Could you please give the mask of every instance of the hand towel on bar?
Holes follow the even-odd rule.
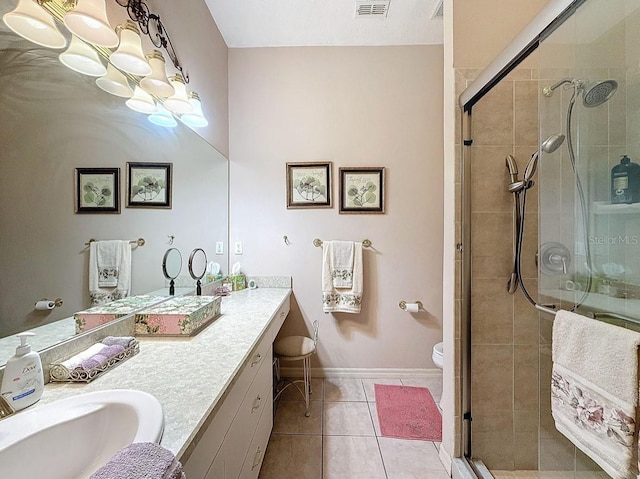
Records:
[[[171,452],[156,443],[132,443],[119,451],[102,467],[89,477],[92,479],[185,479],[181,464]]]
[[[330,264],[330,269],[334,288],[352,288],[353,284],[354,252],[354,241],[329,241],[327,245],[328,253]]]
[[[362,243],[356,242],[352,242],[353,260],[351,287],[337,287],[334,282],[335,275],[333,268],[332,253],[335,249],[333,246],[334,241],[324,241],[323,248],[322,283],[323,311],[326,313],[336,312],[359,313],[361,308],[363,289]],[[342,244],[346,242],[334,242]]]
[[[636,478],[638,467],[638,444],[635,432],[638,412],[638,348],[640,344],[640,333],[563,310],[556,314],[553,325],[551,397],[553,418],[557,429],[615,479],[625,479]]]
[[[90,246],[89,269],[89,290],[91,298],[91,307],[127,297],[130,290],[131,268],[131,247],[128,240],[110,240],[108,241],[91,241]]]

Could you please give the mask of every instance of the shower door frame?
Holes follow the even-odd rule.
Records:
[[[575,10],[588,0],[552,0],[476,79],[459,97],[462,121],[461,156],[461,238],[457,248],[461,255],[461,298],[460,365],[461,391],[459,400],[461,415],[460,433],[463,458],[467,465],[466,470],[471,470],[479,478],[492,476],[480,461],[474,462],[472,446],[471,373],[471,237],[471,147],[473,143],[472,126],[472,116],[473,106],[538,47],[540,43],[568,18],[574,14]]]

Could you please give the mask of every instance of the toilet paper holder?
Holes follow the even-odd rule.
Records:
[[[406,311],[409,309],[415,309],[410,306],[417,306],[418,311],[423,309],[423,305],[421,301],[416,301],[413,303],[409,303],[403,300],[401,300],[399,304],[400,309]],[[416,311],[411,311],[414,312],[418,312]]]
[[[50,300],[46,298],[43,298],[37,301],[36,301],[34,305],[36,310],[50,310],[63,305],[63,301],[61,298],[57,298],[54,300]]]

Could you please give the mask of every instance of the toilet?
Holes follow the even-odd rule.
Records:
[[[443,369],[443,342],[438,342],[440,343],[435,344],[433,348],[432,359],[434,363],[439,369]]]

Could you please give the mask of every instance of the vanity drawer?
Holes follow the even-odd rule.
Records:
[[[244,462],[241,474],[239,479],[256,479],[258,477],[267,447],[273,425],[273,415],[270,409],[265,408],[263,411],[259,421],[258,426]]]
[[[244,460],[259,422],[262,412],[266,410],[271,414],[272,406],[272,373],[270,361],[263,361],[259,371],[241,405],[224,442],[223,450],[225,457],[225,478],[237,478],[241,471]]]
[[[273,343],[286,318],[290,310],[290,296],[287,296],[283,303],[273,317],[273,319],[269,331],[268,336]]]

